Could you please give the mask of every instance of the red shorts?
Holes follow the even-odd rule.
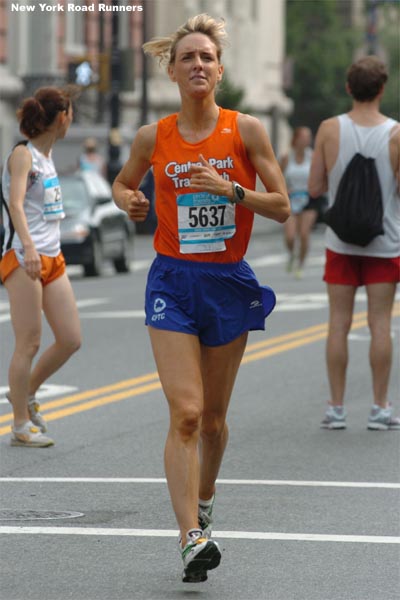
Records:
[[[400,257],[385,258],[366,256],[342,254],[326,249],[326,257],[325,270],[323,279],[329,284],[337,284],[344,285],[359,286],[377,283],[391,283],[400,281]]]
[[[64,274],[66,269],[65,260],[63,255],[61,252],[55,257],[51,257],[43,255],[40,255],[42,267],[41,268],[41,282],[43,287],[47,285]],[[2,258],[0,262],[0,277],[3,283],[11,274],[15,270],[21,266],[17,258],[14,250],[9,250]]]

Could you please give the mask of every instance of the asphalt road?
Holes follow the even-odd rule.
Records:
[[[251,334],[229,411],[230,440],[218,483],[214,533],[222,548],[222,562],[205,584],[181,584],[181,565],[176,546],[177,534],[163,473],[163,449],[169,417],[157,377],[143,317],[143,297],[147,269],[153,255],[150,237],[137,236],[132,274],[115,276],[110,269],[102,279],[84,279],[77,268],[69,269],[82,319],[84,346],[41,392],[43,411],[57,445],[50,449],[30,450],[9,447],[10,410],[4,398],[12,340],[6,292],[0,287],[0,441],[1,463],[0,555],[1,561],[0,596],[2,600],[239,600],[394,600],[400,597],[399,465],[400,432],[370,432],[365,428],[372,399],[368,360],[368,332],[365,319],[366,302],[362,290],[357,293],[356,312],[350,342],[350,365],[347,388],[348,430],[331,432],[318,428],[328,396],[324,354],[328,309],[322,275],[323,255],[322,229],[314,231],[311,255],[302,281],[286,273],[282,236],[274,231],[254,235],[247,257],[261,280],[275,288],[279,302],[264,331]],[[393,320],[394,366],[389,397],[400,411],[399,341],[400,337],[399,303]],[[51,339],[45,326],[43,346]]]

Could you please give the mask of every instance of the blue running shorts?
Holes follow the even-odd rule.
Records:
[[[260,286],[253,271],[245,260],[235,263],[202,263],[178,259],[158,254],[150,269],[147,282],[145,302],[146,324],[159,329],[180,332],[198,336],[201,343],[207,346],[219,346],[229,343],[248,330],[265,330],[265,319],[273,310],[276,300],[273,290],[267,286]]]

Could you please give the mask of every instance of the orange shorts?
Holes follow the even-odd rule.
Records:
[[[66,269],[65,260],[63,255],[61,252],[55,257],[51,257],[43,255],[40,255],[42,267],[41,268],[41,282],[44,287],[64,274]],[[2,258],[0,262],[0,277],[3,283],[4,283],[14,270],[21,267],[14,250],[9,250]]]
[[[325,271],[323,279],[329,284],[351,285],[356,287],[366,285],[378,283],[391,283],[400,281],[400,257],[385,258],[368,256],[342,254],[326,249],[326,256]]]

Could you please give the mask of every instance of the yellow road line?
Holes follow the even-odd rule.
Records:
[[[284,341],[303,337],[307,335],[312,334],[323,331],[327,332],[328,323],[323,323],[317,325],[311,326],[307,328],[299,330],[285,334],[266,340],[247,345],[245,353],[246,354],[253,351],[254,349],[268,347]],[[367,313],[365,311],[354,314],[353,322],[356,323],[361,319],[365,320]]]
[[[142,394],[161,389],[161,385],[159,381],[157,372],[153,372],[144,375],[122,381],[95,389],[65,397],[54,401],[48,402],[42,407],[48,421],[59,419]],[[282,335],[267,340],[248,345],[245,355],[242,360],[242,364],[246,364],[327,338],[328,323],[324,323]],[[353,320],[352,331],[367,326],[366,312],[355,313]],[[0,417],[0,423],[10,423],[12,419],[12,412]],[[0,437],[10,432],[10,426],[0,427]],[[400,305],[396,305],[393,316],[400,316]],[[91,398],[95,399],[72,406],[67,406],[83,400],[87,400]],[[114,394],[106,395],[112,392],[125,389]],[[60,408],[51,412],[47,411]]]
[[[75,403],[81,400],[84,400],[121,389],[130,387],[151,381],[158,380],[158,373],[154,372],[145,375],[130,379],[121,381],[117,383],[94,389],[79,393],[46,403],[42,407],[42,409],[47,411],[51,409],[56,408]],[[9,421],[12,414],[7,414],[0,417],[0,423]]]
[[[248,346],[244,357],[241,364],[244,364],[286,351],[318,341],[327,337],[328,329],[328,323],[325,323],[287,334],[259,343]],[[368,323],[365,312],[354,315],[351,331],[365,327],[369,324]],[[393,317],[400,316],[400,305],[396,305],[396,308],[393,313]],[[259,348],[266,348],[269,346],[273,346],[266,350],[254,351]],[[286,342],[280,344],[277,341]]]
[[[277,345],[265,350],[261,350],[244,356],[241,364],[246,364],[270,356],[291,350],[292,349],[306,345],[326,338],[327,334],[327,330],[319,333],[296,340],[293,340],[289,342]]]
[[[46,414],[46,421],[50,421],[63,418],[101,406],[119,401],[124,399],[153,391],[161,388],[160,382],[156,382],[156,383],[140,386],[136,388],[128,389],[127,391],[99,398],[80,404],[63,409],[57,410]],[[10,432],[10,426],[6,426],[0,427],[0,436]],[[12,419],[12,414],[10,414],[9,417],[10,422]]]
[[[117,393],[112,395],[99,398],[87,402],[63,409],[62,409],[46,414],[46,421],[51,421],[94,408],[119,401],[129,397],[133,397],[138,395],[147,393],[161,388],[161,384],[159,381],[154,383],[145,385],[130,389],[124,392]],[[0,434],[2,430],[0,427]]]

